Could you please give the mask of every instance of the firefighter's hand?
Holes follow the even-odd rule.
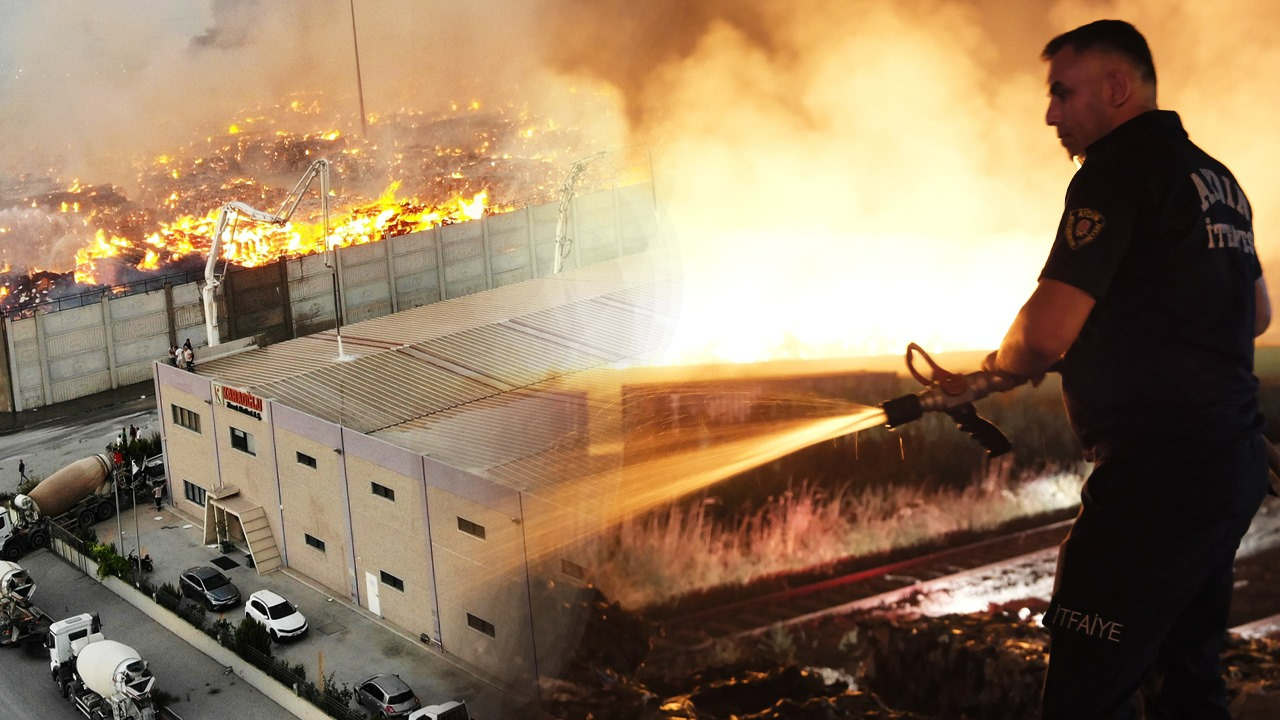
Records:
[[[1043,381],[1046,373],[1042,372],[1032,376],[1025,376],[1012,373],[1003,370],[998,367],[997,360],[998,351],[992,351],[983,360],[981,366],[981,370],[998,375],[1016,379],[1022,382],[1027,382],[1033,387],[1038,387]]]

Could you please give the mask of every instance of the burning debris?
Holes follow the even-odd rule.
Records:
[[[483,109],[477,101],[455,114],[439,117],[410,112],[374,118],[365,137],[336,130],[298,133],[285,128],[316,112],[316,102],[297,100],[276,110],[279,122],[260,113],[230,125],[224,135],[191,143],[177,151],[135,164],[135,175],[116,184],[65,183],[34,174],[0,179],[0,259],[5,263],[0,290],[0,310],[7,313],[69,295],[203,267],[220,206],[235,199],[261,209],[275,208],[287,195],[297,177],[317,158],[329,159],[333,177],[329,242],[338,246],[360,244],[468,220],[530,204],[552,201],[565,170],[574,160],[593,151],[579,131],[508,108]],[[223,242],[222,259],[247,268],[326,249],[317,199],[310,197],[289,224],[238,227],[233,242]],[[621,156],[615,163],[593,164],[593,172],[578,188],[588,190],[617,182],[631,169]]]

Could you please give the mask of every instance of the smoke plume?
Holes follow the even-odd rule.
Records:
[[[1141,0],[1009,3],[992,0],[753,0],[648,0],[319,1],[212,0],[201,3],[0,1],[0,171],[128,185],[134,163],[249,119],[245,114],[302,96],[323,98],[316,112],[297,114],[298,130],[357,129],[360,94],[371,117],[407,109],[435,114],[474,102],[507,106],[586,129],[605,148],[641,143],[651,147],[656,190],[671,226],[687,285],[676,355],[707,353],[726,359],[900,351],[912,339],[941,350],[995,345],[1033,284],[1052,238],[1073,168],[1043,120],[1046,98],[1040,48],[1055,33],[1101,17],[1127,18],[1149,37],[1159,73],[1161,106],[1179,111],[1193,139],[1232,167],[1253,202],[1258,243],[1266,267],[1276,266],[1279,200],[1267,193],[1280,160],[1280,144],[1270,132],[1266,90],[1280,81],[1280,51],[1269,36],[1277,11],[1268,4],[1236,0],[1214,4]],[[361,72],[358,87],[352,38],[354,6]]]

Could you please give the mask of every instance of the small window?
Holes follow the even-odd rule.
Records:
[[[388,487],[372,482],[371,486],[373,494],[394,502],[395,496],[394,490]]]
[[[206,498],[207,494],[205,489],[184,479],[184,494],[186,499],[202,507],[206,506]]]
[[[296,459],[298,464],[304,465],[313,469],[317,467],[317,462],[316,458],[307,454],[300,452],[296,452]]]
[[[304,538],[307,545],[316,549],[324,553],[326,548],[324,541],[321,540],[309,534],[304,534]]]
[[[233,448],[251,455],[256,455],[255,448],[254,436],[244,431],[234,427],[230,427],[231,444]]]
[[[585,580],[587,576],[587,570],[583,567],[565,559],[561,559],[562,573],[579,580]]]
[[[467,619],[469,627],[479,631],[491,637],[496,637],[496,630],[494,625],[470,613],[467,613]]]
[[[463,532],[474,536],[481,539],[486,539],[486,532],[484,526],[475,523],[459,516],[457,517],[458,529]]]
[[[179,406],[173,403],[171,407],[173,422],[177,425],[188,429],[197,433],[201,433],[200,424],[200,416],[195,412]]]
[[[404,591],[404,582],[399,578],[384,571],[380,571],[380,578],[382,583],[402,592]]]

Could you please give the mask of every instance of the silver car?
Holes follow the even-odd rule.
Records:
[[[421,703],[409,686],[396,674],[379,674],[358,683],[354,691],[357,702],[381,718],[400,718],[421,707]]]

